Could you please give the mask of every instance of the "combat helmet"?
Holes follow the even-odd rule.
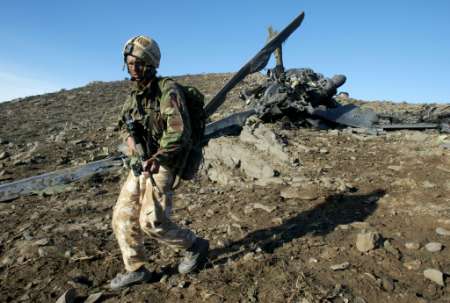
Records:
[[[142,60],[147,64],[155,68],[159,67],[161,55],[159,47],[156,41],[151,38],[147,36],[140,35],[130,39],[125,43],[123,51],[124,61],[128,55],[131,55]]]

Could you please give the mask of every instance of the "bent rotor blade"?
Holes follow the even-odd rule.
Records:
[[[224,86],[205,107],[205,110],[208,117],[212,114],[222,105],[225,100],[227,93],[237,85],[242,80],[248,75],[262,70],[267,64],[272,53],[300,26],[304,18],[304,12],[302,12],[287,26],[267,43],[259,52],[236,73]]]
[[[204,136],[205,144],[210,139],[219,137],[225,135],[229,135],[239,133],[246,121],[248,117],[256,114],[256,111],[253,109],[242,112],[233,114],[232,114],[222,119],[208,124],[205,129]]]
[[[341,125],[364,128],[371,128],[378,121],[378,117],[376,113],[369,109],[362,109],[352,104],[348,104],[334,108],[325,109],[314,109],[308,113],[312,114],[311,115],[319,117],[325,120],[333,122]]]

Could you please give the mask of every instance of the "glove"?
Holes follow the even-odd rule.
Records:
[[[157,174],[159,171],[160,165],[158,161],[154,158],[151,158],[143,162],[143,173],[146,177],[147,176],[150,174]]]

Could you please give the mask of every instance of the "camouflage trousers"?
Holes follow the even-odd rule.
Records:
[[[187,229],[182,229],[170,220],[170,215],[172,207],[172,187],[174,180],[174,174],[169,170],[161,166],[159,172],[153,176],[157,188],[153,188],[151,178],[142,176],[136,177],[130,172],[126,181],[122,188],[116,204],[114,208],[112,222],[113,230],[121,250],[126,271],[134,271],[143,265],[146,259],[143,243],[143,232],[149,236],[161,242],[174,247],[187,249],[192,245],[196,238],[193,232]]]

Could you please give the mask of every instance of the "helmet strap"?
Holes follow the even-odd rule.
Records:
[[[149,65],[145,65],[142,70],[143,76],[142,82],[147,82],[147,83],[151,82],[151,80],[155,78],[156,74],[157,73],[155,68],[153,66]],[[131,81],[136,81],[136,79],[132,77],[131,76]]]

